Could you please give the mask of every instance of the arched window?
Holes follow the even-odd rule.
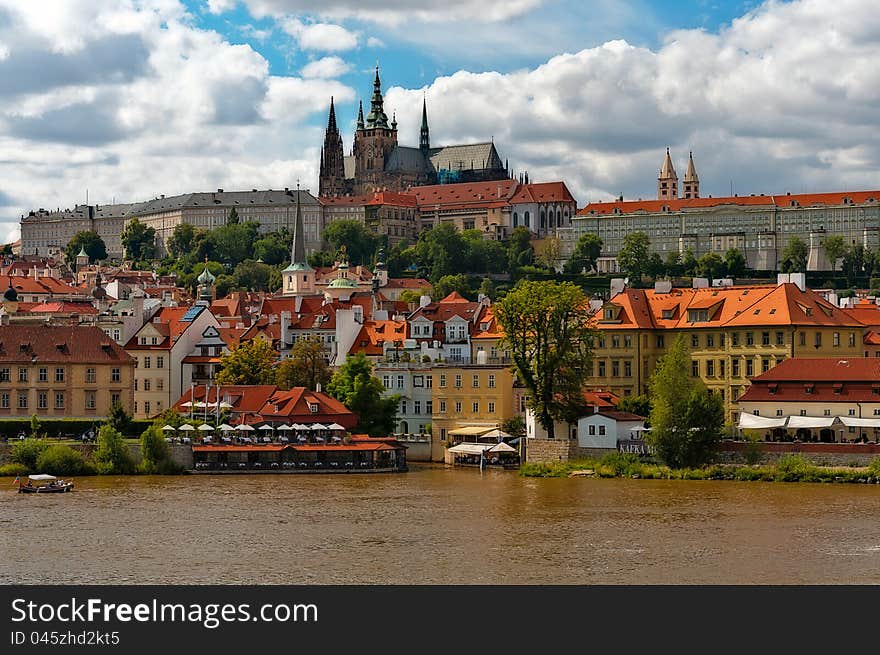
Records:
[[[561,209],[557,209],[556,216],[557,221],[556,222],[557,227],[561,227],[563,226],[562,219],[562,213]]]
[[[524,215],[524,224],[526,227],[530,227],[530,212],[526,211]]]
[[[542,229],[546,228],[546,224],[545,213],[543,209],[542,209],[540,213],[540,228],[543,228]]]

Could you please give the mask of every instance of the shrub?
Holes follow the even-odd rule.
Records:
[[[613,476],[629,476],[635,473],[640,473],[641,463],[637,455],[630,453],[623,453],[613,452],[604,455],[600,461],[600,465],[605,469],[610,469]]]
[[[812,467],[808,460],[801,455],[793,454],[789,454],[781,456],[776,464],[776,479],[780,481],[799,481],[806,480],[815,476],[810,475]]]
[[[26,475],[30,472],[28,468],[21,464],[12,462],[0,466],[0,476],[15,476]]]
[[[94,456],[97,472],[101,474],[124,474],[133,473],[134,465],[127,447],[121,434],[105,423],[99,430],[97,442],[98,446]]]
[[[749,438],[745,444],[743,452],[745,463],[751,465],[760,463],[762,456],[762,450],[757,440],[753,438]]]
[[[145,473],[159,473],[164,468],[169,459],[169,452],[168,445],[160,429],[156,424],[146,429],[142,434],[140,439],[142,455],[140,470]]]
[[[868,467],[870,474],[874,477],[880,477],[880,456],[872,459]]]
[[[92,466],[86,461],[81,453],[66,445],[56,444],[48,447],[41,453],[37,461],[37,468],[40,472],[64,476],[93,474],[94,470]]]
[[[12,458],[13,462],[20,464],[28,469],[28,471],[36,471],[37,467],[37,461],[40,455],[48,446],[48,442],[38,439],[25,439],[15,444],[12,449]]]

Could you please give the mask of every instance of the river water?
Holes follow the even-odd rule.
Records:
[[[413,464],[409,473],[366,475],[284,475],[81,478],[72,494],[16,495],[9,478],[0,481],[0,583],[192,583],[199,584],[484,583],[489,584],[616,583],[880,583],[880,486],[725,482],[521,478],[514,472],[465,470]]]

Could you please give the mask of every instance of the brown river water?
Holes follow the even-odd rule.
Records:
[[[520,478],[515,472],[465,470],[413,464],[409,473],[368,475],[284,475],[81,478],[72,494],[16,495],[9,478],[0,480],[0,583],[59,583],[330,584],[355,583],[556,584],[880,583],[880,485]]]

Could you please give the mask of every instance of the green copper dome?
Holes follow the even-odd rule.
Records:
[[[202,285],[211,285],[215,282],[216,278],[211,274],[206,264],[206,266],[204,270],[197,279],[198,283]]]
[[[357,285],[352,281],[346,277],[341,277],[334,280],[329,284],[329,288],[341,289],[356,289]]]

